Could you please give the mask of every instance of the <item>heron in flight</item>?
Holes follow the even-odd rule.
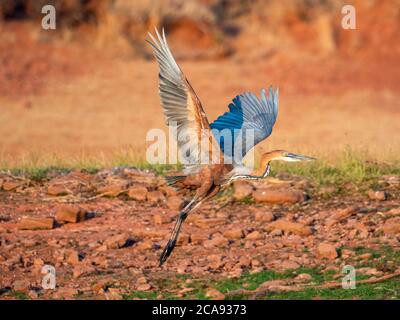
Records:
[[[271,86],[267,97],[265,90],[261,90],[261,99],[252,93],[246,92],[235,97],[229,106],[229,111],[218,117],[214,122],[210,124],[204,111],[201,103],[194,90],[175,60],[168,46],[164,30],[161,36],[156,28],[156,37],[149,33],[151,41],[147,41],[151,46],[159,67],[159,94],[167,125],[173,123],[176,127],[178,137],[185,135],[186,139],[177,139],[177,145],[179,150],[186,155],[183,173],[179,175],[166,177],[167,183],[176,188],[183,190],[195,190],[193,198],[180,212],[169,240],[160,257],[160,266],[166,261],[171,254],[176,244],[181,227],[187,216],[207,200],[215,196],[220,190],[234,181],[240,179],[258,180],[267,177],[270,171],[271,162],[275,160],[290,161],[303,161],[314,160],[314,158],[296,154],[282,150],[277,150],[265,153],[261,156],[259,169],[253,172],[249,172],[249,168],[243,165],[243,158],[254,146],[268,137],[271,133],[277,117],[278,109],[278,90],[274,91]],[[202,161],[204,153],[208,160],[211,156],[213,161]],[[208,132],[212,133],[207,136],[205,145],[203,135]],[[231,135],[219,135],[226,132]]]

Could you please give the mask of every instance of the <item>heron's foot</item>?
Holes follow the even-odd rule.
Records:
[[[160,257],[160,262],[159,266],[162,266],[168,258],[172,252],[176,244],[176,239],[170,239],[164,249]]]

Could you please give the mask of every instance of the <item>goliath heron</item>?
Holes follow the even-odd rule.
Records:
[[[235,180],[242,179],[258,180],[267,177],[269,173],[271,161],[276,160],[290,161],[315,160],[313,158],[280,150],[264,153],[261,158],[259,168],[254,175],[249,174],[249,170],[242,163],[243,158],[250,149],[270,135],[276,120],[278,111],[278,90],[274,91],[271,86],[267,97],[264,90],[261,91],[261,99],[252,93],[246,92],[235,97],[229,107],[229,111],[223,114],[210,124],[203,109],[201,102],[172,55],[167,43],[164,30],[161,36],[156,28],[157,39],[149,32],[151,41],[146,41],[152,46],[153,52],[159,66],[159,93],[163,110],[168,126],[172,123],[177,127],[178,135],[183,132],[189,139],[185,141],[178,140],[177,144],[180,151],[188,142],[190,148],[196,156],[186,163],[183,175],[166,177],[168,184],[177,188],[187,190],[195,190],[194,197],[180,212],[170,238],[160,257],[160,266],[167,260],[174,248],[182,225],[189,213],[199,207],[202,203],[216,195],[222,188]],[[210,156],[217,154],[213,162],[201,163],[199,155],[205,152]],[[232,142],[227,139],[216,139],[217,133],[224,131],[231,132]],[[199,148],[204,132],[210,132],[207,148]],[[240,145],[239,156],[233,156],[232,151],[236,145]]]

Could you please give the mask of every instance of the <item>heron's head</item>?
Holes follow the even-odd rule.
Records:
[[[292,162],[303,161],[307,161],[316,160],[316,158],[311,157],[292,153],[284,150],[276,150],[270,152],[264,153],[261,157],[260,166],[260,170],[265,170],[265,169],[271,161],[277,161],[275,160],[282,161]]]
[[[275,151],[264,153],[262,156],[262,160],[266,161],[270,161],[277,160],[290,162],[301,161],[307,161],[316,160],[316,158],[311,157],[292,153],[284,150],[275,150]]]

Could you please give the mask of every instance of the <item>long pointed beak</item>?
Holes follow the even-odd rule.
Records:
[[[291,160],[294,161],[308,161],[317,160],[317,159],[312,157],[301,155],[290,153],[289,153],[285,156],[287,157]]]

